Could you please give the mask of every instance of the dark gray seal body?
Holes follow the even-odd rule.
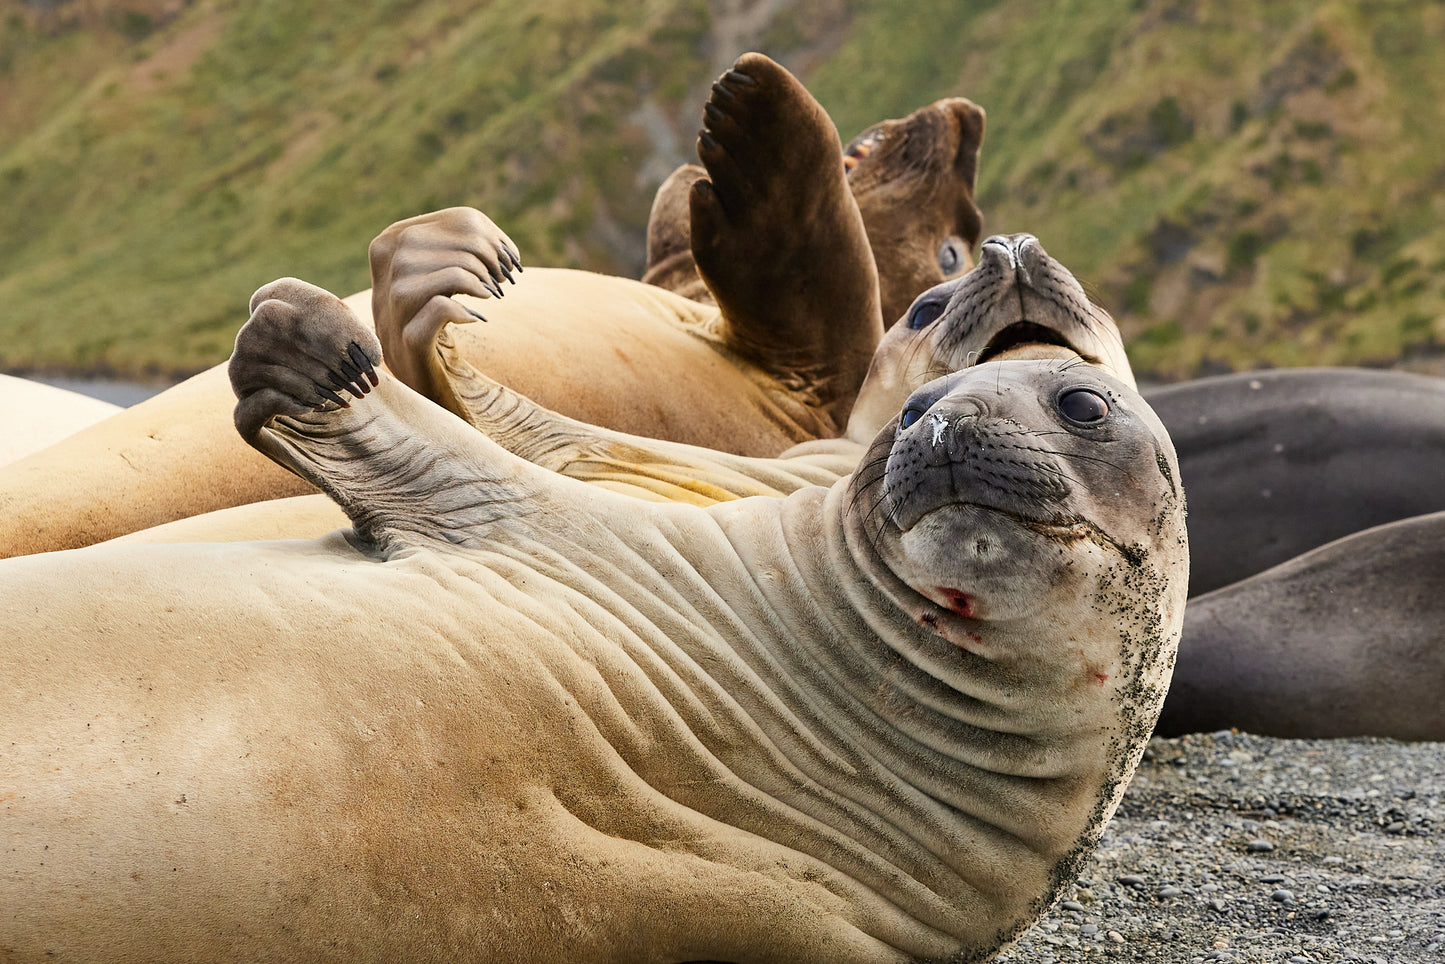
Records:
[[[1445,380],[1404,373],[1335,368],[1263,371],[1196,380],[1145,393],[1174,440],[1190,502],[1191,596],[1200,595],[1261,572],[1326,543],[1363,529],[1445,509]]]
[[[1234,728],[1271,736],[1320,738],[1371,735],[1407,740],[1445,741],[1445,512],[1396,521],[1341,538],[1251,577],[1189,600],[1175,677],[1157,728],[1164,735]]]

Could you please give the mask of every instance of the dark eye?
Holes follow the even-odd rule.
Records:
[[[932,302],[924,302],[914,307],[908,318],[907,324],[910,329],[922,329],[937,320],[943,312],[945,306],[940,302],[934,301]]]
[[[1108,414],[1110,409],[1107,400],[1097,392],[1086,389],[1077,389],[1066,392],[1059,398],[1058,407],[1065,417],[1078,424],[1092,424],[1103,420]]]
[[[904,410],[900,419],[900,427],[906,429],[913,425],[921,418],[924,413],[924,409],[914,406],[910,406]]]
[[[958,239],[951,237],[943,242],[938,251],[938,264],[944,275],[951,275],[958,271],[963,265],[964,261],[961,243]]]

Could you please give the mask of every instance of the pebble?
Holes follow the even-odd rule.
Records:
[[[1160,898],[1171,898],[1180,896],[1183,892],[1180,888],[1166,885],[1160,888],[1156,891],[1156,896]]]
[[[1069,911],[1084,913],[1086,909],[1083,904],[1073,900],[1066,900],[1060,903],[1061,909]]]
[[[1081,927],[1080,932],[1081,935],[1087,937],[1092,937],[1098,934],[1099,928],[1097,924],[1086,924]]]
[[[1107,931],[1107,937],[1112,943],[1121,944],[1125,943],[1125,939],[1121,933],[1114,930]]]
[[[1271,852],[1275,849],[1275,845],[1271,841],[1263,839],[1257,839],[1249,842],[1246,849],[1250,852]]]
[[[1132,887],[1142,887],[1145,883],[1145,879],[1140,875],[1127,874],[1119,877],[1117,881],[1121,884]]]
[[[1267,884],[1282,883],[1287,879],[1282,875],[1276,874],[1261,876],[1260,881]]]
[[[1280,889],[1275,891],[1271,895],[1271,899],[1283,903],[1293,903],[1295,899],[1295,895],[1290,891],[1286,889]]]

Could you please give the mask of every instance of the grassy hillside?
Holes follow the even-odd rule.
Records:
[[[93,370],[135,375],[187,372],[224,359],[255,286],[287,273],[345,292],[366,286],[365,243],[391,220],[454,203],[484,208],[520,242],[528,262],[635,274],[651,192],[672,167],[688,158],[706,85],[743,48],[769,51],[804,76],[847,135],[951,92],[971,96],[989,110],[982,197],[990,231],[1030,230],[1092,285],[1123,324],[1140,367],[1166,375],[1262,364],[1382,362],[1439,349],[1445,338],[1445,234],[1439,218],[1445,75],[1433,63],[1445,37],[1445,9],[1436,3],[1137,0],[1133,3],[949,0],[645,0],[546,0],[524,5],[405,0],[356,4],[325,0],[0,0],[0,369]]]

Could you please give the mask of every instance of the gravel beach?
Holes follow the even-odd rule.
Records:
[[[1062,964],[1081,961],[1220,962],[1421,964],[1445,962],[1445,743],[1404,743],[1375,739],[1301,741],[1221,732],[1153,742],[1093,860],[1057,907],[999,960],[1011,964]]]

